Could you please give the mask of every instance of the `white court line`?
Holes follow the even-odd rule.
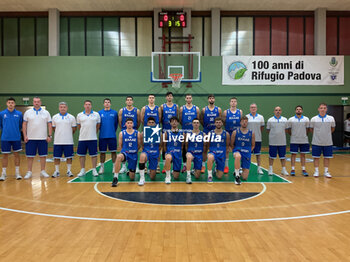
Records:
[[[153,205],[160,206],[158,205],[165,206],[177,206],[184,207],[199,206],[216,205],[232,203],[239,202],[252,199],[257,197],[260,196],[265,193],[266,189],[266,186],[262,182],[263,189],[260,193],[254,196],[248,198],[237,200],[222,202],[217,203],[199,204],[187,204],[189,205],[183,204],[176,205],[168,204],[163,204],[149,203],[139,202],[117,198],[111,197],[102,193],[103,192],[99,191],[98,186],[99,183],[97,182],[94,187],[94,189],[96,192],[104,197],[111,198],[109,199],[117,200],[130,203],[144,204],[147,205]],[[237,193],[235,192],[226,192],[229,193]],[[168,191],[164,191],[165,193]],[[188,193],[192,193],[194,192],[190,192]]]
[[[8,211],[13,212],[25,214],[35,215],[49,217],[61,218],[70,219],[80,220],[95,221],[122,222],[130,222],[153,223],[236,223],[257,222],[280,221],[301,219],[310,218],[322,217],[343,214],[350,213],[350,210],[349,210],[319,214],[300,216],[289,217],[271,218],[253,219],[249,219],[217,220],[152,220],[122,219],[102,218],[86,217],[68,216],[51,214],[35,212],[26,211],[6,208],[0,206],[0,210]]]

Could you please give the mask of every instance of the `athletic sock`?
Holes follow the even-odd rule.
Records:
[[[55,165],[55,171],[58,172],[59,172],[59,165]]]
[[[328,167],[325,167],[324,170],[325,173],[328,173]]]
[[[238,176],[240,176],[239,169],[235,169],[235,174],[236,178]]]
[[[284,167],[282,167],[282,171],[286,171],[286,168]]]
[[[202,162],[202,167],[205,167],[205,162]]]
[[[67,172],[71,171],[71,168],[72,164],[67,164]]]
[[[315,172],[319,172],[319,168],[317,167],[315,167]]]
[[[187,177],[190,177],[191,175],[191,171],[189,170],[185,171],[187,172]]]
[[[5,173],[6,175],[6,167],[3,167],[2,169],[2,173]]]
[[[100,164],[101,168],[104,168],[104,163],[102,163]]]
[[[302,166],[302,170],[305,170],[305,166]]]
[[[228,167],[229,159],[226,159],[225,162],[225,167]]]
[[[15,169],[15,173],[18,174],[19,174],[20,170],[20,166],[16,166]]]
[[[167,171],[166,172],[166,177],[170,177],[171,173],[171,171],[169,170]]]
[[[208,178],[212,178],[212,170],[208,170]]]
[[[144,181],[145,169],[143,169],[139,171],[140,177],[140,179],[143,179]]]
[[[291,166],[291,170],[295,170],[295,166]],[[303,168],[303,170],[304,170],[304,169]]]
[[[119,173],[114,173],[114,177],[118,178]]]

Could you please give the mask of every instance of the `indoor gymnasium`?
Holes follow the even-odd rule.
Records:
[[[3,0],[0,4],[0,125],[1,132],[0,221],[0,261],[350,261],[350,106],[348,99],[350,95],[350,2],[345,0],[331,1],[216,1],[87,1],[38,1]]]

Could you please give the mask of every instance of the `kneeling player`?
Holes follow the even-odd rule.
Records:
[[[205,145],[203,140],[204,136],[203,132],[199,130],[200,123],[198,118],[194,118],[192,121],[193,130],[188,132],[186,135],[186,149],[187,153],[186,155],[187,163],[186,163],[188,168],[187,171],[187,176],[186,181],[187,185],[192,183],[191,176],[191,163],[193,160],[194,166],[194,175],[197,180],[200,177],[203,158],[204,147]]]
[[[247,180],[249,174],[249,170],[251,161],[251,153],[255,146],[255,136],[253,132],[247,128],[248,124],[248,117],[243,116],[240,121],[241,127],[237,129],[232,133],[231,142],[231,146],[233,149],[233,155],[235,160],[234,164],[235,168],[234,177],[235,175],[235,184],[240,185],[241,183],[239,170],[240,170],[241,166],[243,170],[242,175],[243,180]]]
[[[215,129],[209,132],[210,136],[209,149],[207,164],[208,172],[208,183],[213,183],[212,176],[212,171],[214,160],[216,164],[216,178],[221,179],[223,175],[225,166],[226,152],[229,148],[230,142],[230,138],[229,133],[222,129],[223,123],[222,118],[218,117],[215,120]]]
[[[119,143],[118,151],[121,149],[120,153],[117,156],[112,185],[112,187],[116,187],[118,183],[118,177],[121,166],[121,163],[127,161],[129,170],[128,174],[130,178],[130,180],[134,180],[139,148],[140,147],[141,135],[138,131],[133,129],[134,124],[132,118],[128,118],[126,121],[126,129],[119,133]]]
[[[180,173],[182,161],[182,143],[184,139],[183,131],[179,131],[178,128],[179,121],[177,117],[173,116],[170,120],[171,130],[164,133],[163,148],[164,152],[166,152],[164,169],[166,170],[166,174],[165,183],[170,185],[171,181],[171,174],[170,176],[171,163],[173,163],[173,175],[175,179],[178,179]]]
[[[145,132],[145,128],[143,134],[142,132],[141,141],[143,141],[143,150],[141,154],[140,155],[139,165],[140,175],[140,179],[138,183],[140,186],[144,185],[145,181],[145,165],[148,160],[149,164],[148,168],[151,180],[154,180],[156,176],[156,171],[158,164],[158,159],[160,154],[160,150],[161,140],[157,141],[149,141],[148,138],[145,142],[144,140]],[[154,118],[153,117],[149,117],[147,121],[147,126],[152,127],[156,127],[156,123]]]

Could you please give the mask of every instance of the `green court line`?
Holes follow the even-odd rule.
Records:
[[[112,170],[113,166],[111,160],[107,160],[105,164],[105,170],[104,174],[94,177],[91,170],[88,171],[85,176],[81,177],[76,177],[68,182],[70,183],[95,183],[100,182],[111,183],[113,179],[113,175]],[[268,173],[266,169],[263,170],[264,174],[262,175],[257,174],[257,165],[254,163],[252,163],[250,169],[249,175],[247,181],[241,181],[244,183],[292,183],[286,179],[275,174],[271,176]],[[213,182],[230,183],[234,183],[234,178],[232,172],[228,174],[224,174],[223,179],[217,179],[214,175]],[[119,182],[135,182],[135,183],[139,181],[139,174],[135,175],[135,181],[130,181],[129,177],[125,174],[119,174]],[[147,174],[145,176],[146,182],[164,182],[165,174],[161,173],[156,175],[156,179],[152,181]],[[205,174],[201,174],[200,178],[196,179],[192,175],[192,183],[207,183],[207,172],[203,173]],[[172,182],[180,182],[185,183],[186,179],[186,173],[181,173],[179,179],[175,180],[172,176]],[[233,158],[231,155],[229,164],[230,170],[234,170],[233,162]],[[160,163],[161,171],[164,164]],[[99,170],[99,167],[96,169]]]

